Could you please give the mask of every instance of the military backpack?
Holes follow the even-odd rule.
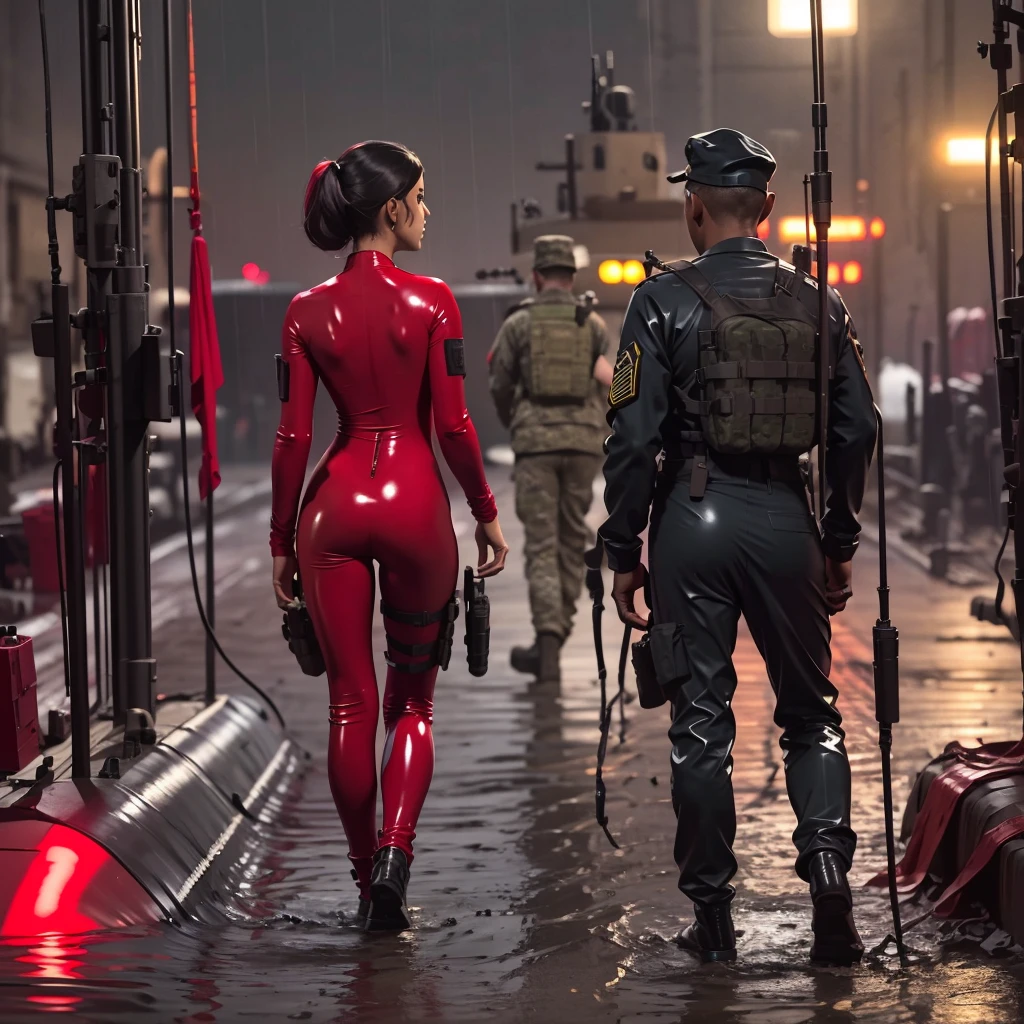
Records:
[[[817,442],[818,329],[816,315],[796,296],[807,278],[799,272],[778,268],[773,296],[762,298],[743,298],[721,295],[695,265],[682,261],[665,266],[697,294],[711,315],[710,327],[698,331],[698,368],[684,384],[674,388],[680,409],[688,416],[700,421],[700,433],[693,437],[697,456],[691,490],[692,497],[702,496],[707,477],[705,450],[726,455],[797,456],[810,451]]]

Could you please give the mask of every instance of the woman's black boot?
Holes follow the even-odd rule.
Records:
[[[374,857],[370,891],[370,906],[366,926],[366,931],[399,931],[410,927],[410,921],[405,908],[409,871],[408,859],[404,851],[394,846],[384,846],[379,849]]]
[[[731,904],[727,902],[713,905],[694,905],[695,921],[680,932],[676,938],[677,944],[686,951],[700,957],[703,962],[730,962],[736,960],[736,941],[731,912]]]

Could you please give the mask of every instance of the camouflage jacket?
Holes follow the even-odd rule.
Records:
[[[499,331],[489,354],[490,389],[499,418],[511,433],[513,451],[518,455],[556,451],[576,451],[600,455],[606,433],[607,393],[595,379],[590,397],[582,404],[572,403],[553,405],[530,402],[525,383],[530,380],[530,346],[531,322],[528,306],[514,311],[507,317]],[[611,356],[612,342],[604,321],[592,311],[587,318],[593,341],[593,363],[600,355]],[[531,302],[576,304],[573,294],[559,289],[547,289],[536,296]]]

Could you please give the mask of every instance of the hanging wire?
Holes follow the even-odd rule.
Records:
[[[509,0],[505,1],[508,86],[510,149],[510,166],[513,201],[517,199],[518,193],[516,178],[516,150],[513,93],[512,52],[512,27]]]
[[[273,699],[234,663],[224,650],[209,620],[201,598],[195,557],[190,504],[188,456],[186,429],[186,413],[183,406],[178,413],[180,432],[181,458],[181,474],[187,547],[191,579],[196,606],[203,628],[219,655],[238,678],[252,689],[272,712],[283,729],[287,728],[285,720]],[[183,354],[179,349],[175,354],[176,381],[180,404],[184,401],[182,383],[185,379],[183,368]]]
[[[65,695],[70,695],[70,684],[71,676],[69,654],[68,622],[65,583],[64,578],[64,568],[59,487],[60,475],[62,467],[62,460],[57,460],[54,467],[52,491],[56,539],[56,556],[60,596],[62,639],[65,685]]]
[[[648,64],[648,76],[649,82],[650,104],[651,132],[655,131],[655,108],[654,85],[653,62],[652,27],[652,22],[651,5],[650,0],[646,0],[647,24]]]

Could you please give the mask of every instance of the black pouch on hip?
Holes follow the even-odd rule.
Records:
[[[282,626],[282,632],[290,650],[296,658],[303,673],[312,676],[318,676],[324,674],[326,670],[322,652],[314,630],[312,621],[302,595],[301,585],[298,572],[293,578],[293,606],[285,610]]]
[[[641,640],[633,645],[633,662],[636,675],[639,701],[642,708],[656,708],[670,700],[681,685],[689,679],[691,674],[685,646],[685,637],[682,625],[675,623],[664,623],[653,626]]]

